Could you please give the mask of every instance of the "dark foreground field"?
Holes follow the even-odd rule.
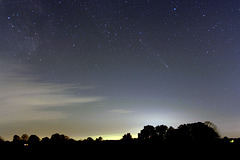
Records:
[[[118,158],[125,159],[138,159],[142,158],[147,159],[172,159],[179,158],[194,159],[198,158],[209,159],[225,158],[228,159],[233,158],[238,156],[240,147],[240,143],[229,143],[222,140],[217,141],[213,143],[193,143],[189,142],[185,143],[177,143],[155,142],[134,140],[128,141],[122,141],[117,141],[70,141],[66,143],[50,143],[40,142],[36,144],[30,144],[27,146],[22,143],[5,142],[0,145],[1,159],[93,159],[97,158],[118,159]]]

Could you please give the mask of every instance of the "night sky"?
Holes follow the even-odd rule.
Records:
[[[35,134],[41,137],[50,136],[57,132],[76,139],[101,136],[105,139],[117,139],[129,131],[135,138],[144,125],[166,125],[176,127],[181,124],[202,121],[210,121],[217,125],[221,136],[239,137],[240,133],[240,10],[240,0],[57,0],[0,0],[0,134],[3,138],[11,140],[14,134]]]

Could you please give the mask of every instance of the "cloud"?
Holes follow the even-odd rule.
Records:
[[[111,110],[111,112],[121,114],[125,114],[132,113],[134,111],[123,109],[113,109],[115,110]]]
[[[32,71],[27,66],[9,63],[0,61],[0,123],[6,123],[19,121],[40,120],[46,120],[59,119],[69,117],[66,113],[60,110],[49,111],[47,108],[52,107],[68,106],[72,104],[76,104],[80,106],[81,104],[86,103],[96,102],[102,100],[104,97],[97,97],[91,96],[81,97],[70,92],[74,89],[82,91],[93,87],[89,86],[82,86],[66,84],[42,83],[39,79],[29,76],[28,72]]]

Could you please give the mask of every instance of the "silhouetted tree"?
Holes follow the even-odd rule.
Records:
[[[196,122],[198,123],[194,123],[190,125],[191,129],[191,134],[193,139],[195,140],[202,141],[206,141],[215,140],[219,138],[220,137],[218,133],[211,127],[210,127],[207,125],[201,122]]]
[[[169,142],[174,142],[177,138],[177,136],[176,129],[175,129],[171,126],[170,126],[167,131],[166,134],[166,140]]]
[[[14,135],[13,138],[13,142],[18,142],[22,139],[17,135]]]
[[[28,141],[29,136],[27,134],[23,134],[21,137],[21,141],[22,140],[26,142]]]
[[[47,137],[43,137],[45,138],[42,138],[41,142],[45,144],[48,144],[50,141],[51,140]]]
[[[62,134],[61,137],[62,135],[62,139],[66,140],[64,141],[71,139],[67,136]]]
[[[198,123],[194,123],[184,124],[180,125],[177,129],[169,129],[168,134],[168,140],[173,141],[183,142],[183,140],[186,144],[186,142],[195,141],[202,142],[211,141],[219,138],[219,136],[217,132],[211,127],[210,127],[204,123],[200,122],[196,122]]]
[[[101,137],[97,138],[96,137],[96,141],[102,141],[104,139]]]
[[[94,141],[92,137],[89,137],[83,141],[90,141],[88,142]]]
[[[124,134],[121,140],[126,140],[127,141],[132,140],[132,135],[129,133],[125,134]]]
[[[184,141],[185,143],[190,141],[192,140],[191,125],[192,124],[183,124],[179,126],[175,132],[176,132],[176,135],[177,141]]]
[[[168,129],[169,128],[165,125],[159,125],[161,126],[156,126],[155,129],[156,135],[158,140],[164,140],[166,137],[166,133]]]
[[[145,126],[144,125],[143,131],[142,129],[138,135],[138,138],[144,140],[146,140],[152,138],[154,135],[155,137],[156,131],[155,133],[155,128],[153,126],[149,125]]]
[[[63,140],[63,136],[62,136],[58,133],[56,133],[51,136],[51,141],[54,143],[59,143],[63,142],[64,138]]]
[[[217,127],[215,124],[209,121],[205,121],[204,124],[208,126],[210,128],[211,128],[219,135]]]
[[[51,141],[55,143],[60,141],[60,137],[59,133],[56,133],[51,136]]]
[[[69,137],[62,134],[61,136],[59,133],[56,133],[51,136],[51,141],[54,143],[63,143],[68,140],[69,140]]]
[[[39,137],[35,135],[31,135],[28,139],[28,143],[31,144],[35,144],[39,143],[40,139]]]

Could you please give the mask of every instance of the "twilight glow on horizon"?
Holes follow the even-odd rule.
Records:
[[[40,137],[49,136],[55,133],[65,134],[75,139],[81,139],[101,136],[105,139],[118,139],[130,131],[134,138],[145,125],[164,125],[176,127],[181,124],[202,121],[211,121],[216,125],[221,136],[240,137],[240,20],[240,1],[236,0],[160,0],[35,0],[0,0],[0,132],[0,136],[11,141],[14,134],[35,134]]]

